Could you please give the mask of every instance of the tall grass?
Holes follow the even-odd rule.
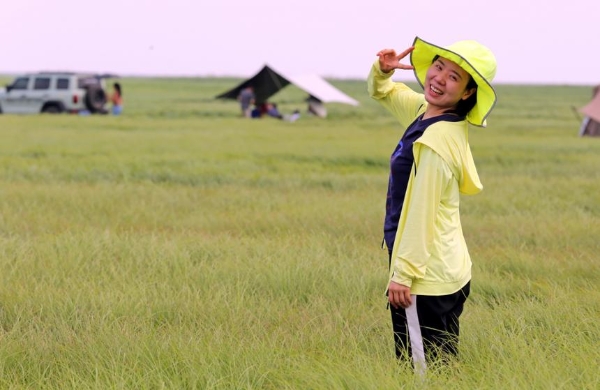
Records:
[[[122,79],[126,101],[124,116],[0,116],[0,364],[0,389],[386,389],[403,388],[460,389],[599,389],[600,272],[597,266],[600,196],[597,190],[600,140],[576,137],[579,124],[571,108],[587,103],[592,88],[565,86],[498,86],[500,100],[487,129],[472,129],[471,143],[485,192],[462,200],[463,225],[474,262],[472,293],[462,318],[460,363],[453,367],[433,366],[424,378],[414,376],[410,367],[395,362],[385,298],[387,255],[380,247],[388,158],[401,133],[393,118],[367,97],[363,81],[332,81],[362,103],[358,108],[330,105],[326,121],[304,115],[298,122],[239,119],[237,103],[211,99],[240,81],[224,79]],[[303,107],[303,92],[290,87],[274,97],[286,113]]]

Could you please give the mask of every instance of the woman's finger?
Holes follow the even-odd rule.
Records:
[[[389,293],[390,298],[390,302],[395,309],[396,307],[396,309],[401,306],[401,293],[400,295],[398,291],[390,291],[390,295]]]
[[[407,289],[402,292],[403,294],[403,301],[405,306],[402,307],[407,308],[412,305],[412,299],[410,294],[410,290]]]
[[[395,51],[392,49],[382,49],[384,50],[380,50],[377,54],[377,56],[392,54],[395,54]]]
[[[398,53],[398,58],[401,59],[405,57],[409,54],[414,50],[414,46],[411,46],[399,54]]]

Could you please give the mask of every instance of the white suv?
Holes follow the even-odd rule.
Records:
[[[19,76],[4,89],[0,89],[0,113],[30,114],[39,113],[60,113],[64,112],[75,113],[107,113],[105,107],[107,99],[105,89],[105,78],[116,76],[72,73],[48,72],[39,72]]]

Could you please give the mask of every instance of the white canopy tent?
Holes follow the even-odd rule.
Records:
[[[330,103],[332,102],[346,104],[354,106],[358,106],[359,104],[356,100],[345,94],[322,78],[313,74],[305,74],[307,75],[292,76],[288,77],[291,83],[319,100],[324,103]]]

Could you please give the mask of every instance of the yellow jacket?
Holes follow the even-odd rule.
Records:
[[[457,122],[437,122],[430,126],[413,145],[414,162],[406,193],[391,259],[390,280],[411,288],[411,294],[436,296],[451,294],[461,289],[471,278],[471,260],[463,234],[459,213],[460,193],[477,195],[482,189],[468,142],[468,124],[466,120]],[[391,74],[382,73],[376,60],[368,79],[368,88],[372,97],[381,103],[406,127],[424,112],[427,104],[422,94],[418,94],[402,83],[394,83],[391,79]]]

